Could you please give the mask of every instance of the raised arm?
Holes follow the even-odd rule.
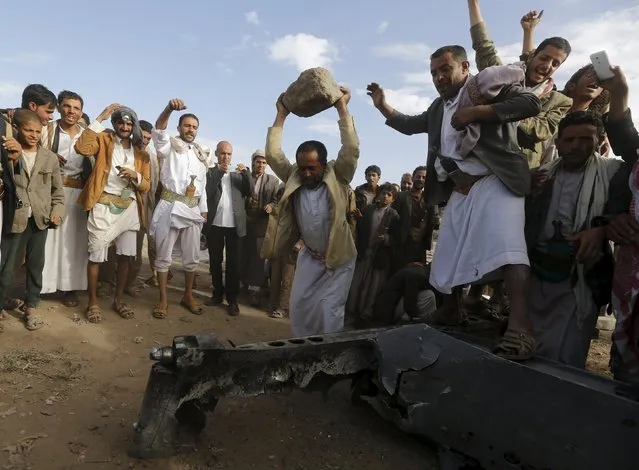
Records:
[[[476,64],[479,71],[491,66],[502,65],[502,62],[498,55],[495,45],[488,35],[487,29],[482,17],[479,4],[479,0],[467,0],[470,20],[470,30],[473,50],[476,52]]]
[[[633,122],[631,112],[628,105],[629,89],[625,75],[619,67],[612,67],[615,77],[600,83],[602,87],[610,92],[610,109],[605,123],[606,131],[612,149],[615,154],[621,156],[624,161],[631,167],[634,165],[638,157],[637,153],[639,150],[639,134]]]
[[[378,84],[374,82],[367,86],[368,95],[370,96],[375,107],[386,119],[386,125],[405,135],[410,135],[422,133],[428,133],[428,126],[429,114],[428,110],[421,114],[412,116],[404,114],[396,110],[386,102],[385,94],[383,88]]]
[[[101,123],[101,122],[110,117],[113,112],[121,106],[119,103],[113,103],[105,108],[96,118],[92,123],[80,136],[74,147],[75,151],[79,154],[86,157],[94,157],[98,153],[100,145],[99,142],[98,134],[105,130]]]
[[[359,139],[354,126],[354,121],[348,110],[348,103],[352,94],[345,88],[341,88],[343,95],[334,105],[337,110],[339,118],[338,122],[342,145],[338,153],[334,168],[336,178],[341,184],[348,185],[354,177],[360,152],[359,147]]]
[[[522,17],[520,23],[522,27],[523,31],[522,53],[522,57],[527,56],[535,50],[534,41],[534,35],[536,27],[539,23],[543,15],[543,10],[538,13],[536,11],[532,10]]]
[[[265,154],[267,163],[273,170],[276,176],[286,184],[293,170],[293,165],[286,157],[281,147],[282,135],[284,123],[289,112],[281,103],[281,94],[276,103],[277,111],[276,117],[272,127],[268,128],[265,150]]]

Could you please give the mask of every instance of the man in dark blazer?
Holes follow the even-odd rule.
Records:
[[[206,228],[210,269],[213,285],[213,296],[205,305],[216,306],[222,305],[225,294],[228,305],[228,314],[234,316],[239,315],[238,299],[240,278],[241,250],[241,239],[246,236],[247,227],[246,200],[253,192],[253,180],[249,171],[244,164],[239,164],[234,172],[230,171],[233,148],[229,142],[222,141],[217,144],[215,153],[218,164],[208,170],[206,190],[209,213]],[[225,266],[225,278],[223,282],[222,264],[224,255],[226,249]]]
[[[423,114],[408,116],[398,112],[386,103],[383,90],[376,82],[369,85],[368,90],[375,106],[385,116],[387,125],[406,135],[427,133],[429,137],[425,199],[428,204],[447,203],[431,268],[430,284],[445,295],[442,307],[429,317],[428,323],[464,325],[468,321],[461,305],[461,290],[465,284],[480,282],[490,276],[503,276],[510,294],[511,310],[508,329],[494,353],[513,360],[523,360],[534,356],[536,344],[526,312],[528,279],[530,270],[524,234],[524,197],[530,190],[530,173],[527,160],[517,142],[517,121],[539,114],[541,107],[539,98],[520,84],[493,84],[502,87],[494,97],[482,90],[483,84],[475,77],[470,77],[466,51],[460,46],[444,46],[430,56],[430,66],[434,84],[440,95]],[[466,155],[461,154],[461,130],[471,129],[478,139]],[[462,96],[469,97],[472,104],[460,108]]]

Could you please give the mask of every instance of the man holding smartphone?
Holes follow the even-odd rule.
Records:
[[[136,113],[129,108],[114,104],[106,108],[81,136],[75,145],[75,152],[86,157],[95,157],[95,166],[78,200],[85,210],[89,212],[87,225],[89,261],[87,269],[89,302],[86,312],[87,319],[94,324],[101,321],[101,311],[97,298],[97,288],[100,264],[107,260],[109,245],[115,244],[118,263],[115,297],[111,308],[124,319],[134,318],[134,310],[122,302],[131,258],[136,257],[137,231],[144,228],[143,194],[150,190],[150,162],[148,153],[142,148],[142,135]],[[100,122],[110,116],[114,132],[105,132]]]

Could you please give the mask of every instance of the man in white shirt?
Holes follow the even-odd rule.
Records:
[[[58,109],[62,119],[48,123],[44,146],[57,154],[64,187],[66,216],[61,225],[48,231],[45,249],[45,263],[43,273],[43,294],[61,292],[63,304],[68,307],[75,307],[79,304],[76,291],[84,291],[87,287],[87,274],[88,250],[87,215],[83,208],[76,202],[86,182],[86,164],[91,165],[89,161],[75,151],[74,146],[85,128],[79,121],[83,114],[83,100],[80,94],[65,90],[58,94]]]
[[[238,297],[240,282],[240,270],[241,266],[240,253],[241,239],[246,236],[247,217],[246,212],[246,199],[252,195],[254,183],[250,173],[244,164],[239,164],[234,172],[230,172],[233,150],[232,145],[226,141],[222,141],[217,144],[215,154],[219,163],[214,167],[208,170],[206,189],[209,210],[211,215],[207,224],[207,239],[209,254],[210,271],[213,284],[213,296],[205,305],[214,306],[221,305],[225,295],[228,303],[228,313],[232,316],[239,315]],[[224,251],[226,255],[225,262],[225,282],[223,282],[222,264]]]
[[[161,319],[166,318],[168,305],[167,292],[168,274],[175,248],[181,252],[182,262],[185,273],[185,291],[180,304],[191,312],[198,315],[203,313],[203,307],[193,296],[192,290],[196,271],[199,263],[200,235],[207,216],[206,182],[207,166],[207,156],[195,141],[200,120],[193,114],[184,114],[180,117],[177,128],[180,137],[170,137],[167,131],[168,120],[173,111],[184,111],[186,107],[181,99],[172,99],[157,119],[153,139],[161,163],[160,176],[162,187],[160,199],[154,211],[149,233],[156,245],[156,258],[154,267],[157,273],[160,294],[160,298],[152,313],[155,318]]]
[[[97,288],[100,263],[107,261],[109,245],[115,244],[118,263],[116,289],[112,309],[124,319],[134,318],[134,310],[125,304],[122,299],[131,259],[136,255],[137,230],[144,229],[143,196],[150,188],[150,171],[149,156],[142,147],[142,138],[136,113],[129,108],[114,104],[105,109],[92,125],[83,132],[75,145],[76,152],[87,157],[95,156],[95,166],[78,200],[89,214],[87,223],[89,262],[87,270],[89,298],[89,304],[86,311],[87,319],[94,323],[100,322],[102,318],[97,295]],[[105,131],[100,122],[110,116],[114,131]]]

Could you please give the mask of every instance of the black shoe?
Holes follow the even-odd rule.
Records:
[[[206,306],[211,306],[216,307],[214,306],[219,306],[223,303],[223,299],[221,298],[220,298],[213,297],[208,300],[205,303]]]
[[[238,305],[234,303],[230,303],[228,307],[228,314],[231,316],[237,316],[241,313],[240,312]]]

